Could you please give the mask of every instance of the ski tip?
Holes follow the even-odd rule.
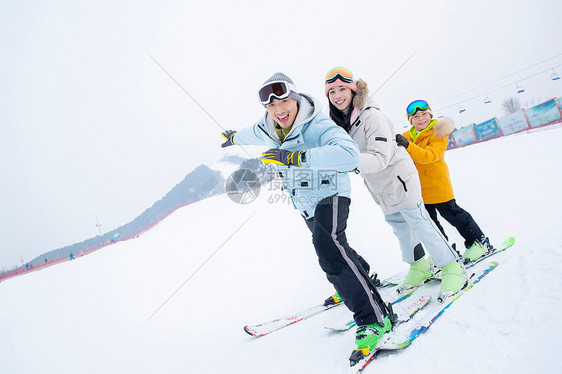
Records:
[[[264,335],[261,335],[256,331],[252,329],[248,326],[244,326],[244,331],[251,336],[255,337],[259,337]]]
[[[503,247],[507,247],[513,245],[515,243],[515,239],[512,235],[505,240],[504,241],[502,245]]]

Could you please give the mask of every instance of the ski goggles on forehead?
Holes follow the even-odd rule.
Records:
[[[297,93],[297,89],[295,85],[284,81],[277,81],[273,82],[268,82],[259,90],[258,95],[260,101],[264,106],[270,103],[273,97],[279,99],[283,99],[288,97],[291,91]]]
[[[422,100],[416,100],[409,104],[406,109],[407,115],[409,117],[413,116],[416,112],[420,111],[424,111],[430,109],[431,109],[429,105],[426,101]]]
[[[339,79],[347,83],[354,82],[353,74],[347,69],[342,67],[338,67],[331,70],[327,73],[325,79],[327,84],[328,83],[332,83]]]

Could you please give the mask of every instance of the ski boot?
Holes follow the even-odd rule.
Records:
[[[468,248],[466,250],[463,255],[463,263],[466,264],[479,258],[494,250],[492,246],[491,246],[487,237],[485,237],[481,240],[477,240]]]
[[[328,306],[338,304],[342,302],[342,300],[339,295],[337,291],[335,293],[325,300],[323,305],[326,306]]]
[[[446,299],[458,293],[468,285],[468,281],[460,262],[454,261],[446,265],[441,268],[442,276],[441,286],[439,295],[437,300],[441,303],[445,302]]]
[[[357,348],[354,349],[349,359],[350,361],[350,366],[354,366],[372,351],[385,333],[391,330],[392,324],[390,316],[386,316],[380,324],[378,323],[360,326],[357,327],[355,342]]]
[[[397,286],[396,293],[399,295],[405,294],[414,289],[430,278],[433,274],[432,267],[425,257],[424,257],[419,260],[411,264],[410,263],[410,268],[404,280]]]
[[[492,246],[490,242],[488,237],[483,236],[480,242],[484,248],[486,248],[488,252],[493,252],[497,249],[496,248]]]

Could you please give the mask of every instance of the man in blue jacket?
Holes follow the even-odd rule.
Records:
[[[366,354],[372,349],[383,334],[391,329],[392,312],[384,303],[368,274],[368,264],[348,245],[345,233],[350,203],[350,181],[347,173],[357,167],[360,153],[357,145],[346,132],[321,111],[321,104],[307,94],[299,93],[293,81],[283,73],[276,73],[263,84],[258,94],[260,102],[267,110],[264,116],[254,125],[236,132],[231,130],[225,131],[222,135],[226,140],[222,147],[234,145],[264,145],[271,148],[261,156],[262,162],[275,164],[284,189],[289,194],[295,208],[299,210],[312,233],[313,242],[321,267],[345,304],[354,314],[354,318],[357,323],[356,347],[350,360]]]

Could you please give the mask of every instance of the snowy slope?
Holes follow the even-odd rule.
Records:
[[[349,316],[344,306],[260,339],[252,338],[241,330],[246,323],[259,322],[322,302],[333,291],[318,266],[308,231],[297,212],[286,204],[267,202],[280,191],[264,189],[255,203],[239,206],[223,195],[182,208],[144,235],[72,261],[0,282],[0,373],[349,373],[348,358],[353,342],[353,332],[330,336],[323,327],[328,321]],[[515,135],[447,152],[447,157],[458,203],[470,212],[496,245],[509,235],[516,235],[516,246],[495,258],[501,262],[498,268],[450,308],[445,315],[409,348],[399,353],[382,357],[366,372],[394,373],[483,372],[511,373],[562,372],[562,350],[557,340],[562,326],[560,315],[562,288],[558,270],[562,269],[561,201],[560,196],[562,154],[556,142],[562,135],[562,128]],[[401,261],[398,246],[378,207],[372,201],[358,176],[353,175],[353,199],[347,239],[383,277],[407,268]],[[449,236],[460,245],[462,240],[445,224]]]

